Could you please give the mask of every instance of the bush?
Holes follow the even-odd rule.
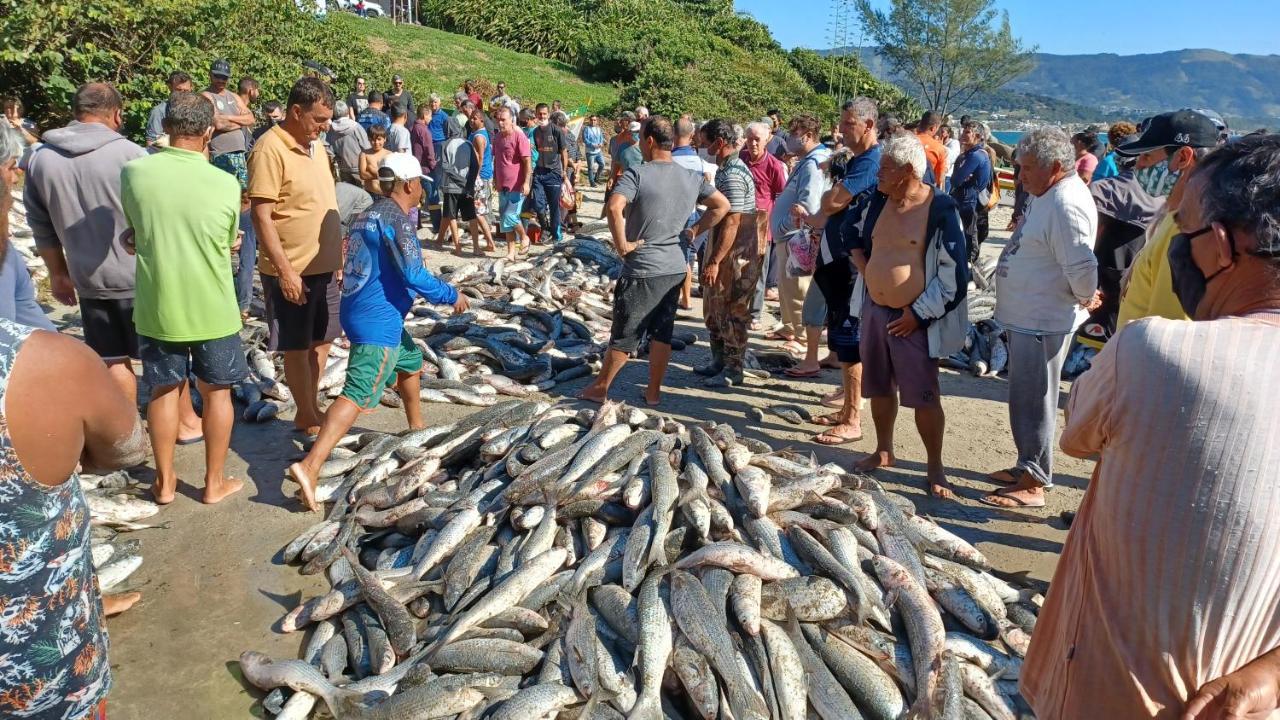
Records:
[[[32,117],[42,128],[61,126],[70,120],[70,100],[77,86],[89,81],[111,81],[125,97],[125,134],[140,139],[149,109],[167,97],[166,77],[173,69],[191,73],[198,90],[207,80],[208,67],[214,58],[225,57],[232,63],[233,81],[250,74],[261,83],[263,99],[285,99],[294,81],[303,73],[302,61],[311,59],[344,74],[368,73],[380,69],[364,41],[351,32],[297,10],[294,3],[277,0],[44,0],[40,2],[0,0],[0,36],[8,39],[0,49],[0,87],[17,88]]]

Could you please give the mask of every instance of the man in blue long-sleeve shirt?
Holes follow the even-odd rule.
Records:
[[[410,428],[424,428],[419,402],[419,377],[424,357],[404,329],[403,318],[418,295],[433,304],[451,304],[457,314],[468,310],[468,299],[425,269],[409,211],[420,203],[423,193],[421,164],[411,155],[398,153],[384,158],[379,169],[379,183],[385,196],[355,220],[347,244],[342,279],[341,324],[351,343],[346,379],[342,394],[326,411],[323,426],[306,459],[289,467],[289,476],[300,485],[303,502],[309,509],[318,510],[314,497],[315,481],[321,464],[359,416],[377,406],[384,391],[394,385],[401,396]]]
[[[990,158],[986,150],[983,128],[979,123],[971,121],[963,124],[960,136],[961,152],[956,161],[951,180],[950,194],[956,201],[966,239],[969,260],[973,263],[978,257],[981,243],[978,234],[978,225],[987,210],[992,179],[992,168]]]

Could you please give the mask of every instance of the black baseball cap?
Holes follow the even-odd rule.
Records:
[[[1138,140],[1124,142],[1116,148],[1116,152],[1123,155],[1134,156],[1164,147],[1181,146],[1196,148],[1216,147],[1220,140],[1220,132],[1217,126],[1207,115],[1191,110],[1180,110],[1151,117]]]
[[[214,61],[210,68],[210,75],[229,79],[231,75],[231,67],[227,59],[219,58]]]

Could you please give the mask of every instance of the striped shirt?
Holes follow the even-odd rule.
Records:
[[[756,212],[755,193],[755,184],[751,171],[743,161],[737,156],[730,156],[717,170],[715,174],[715,188],[727,198],[730,204],[730,212],[739,213],[752,213]]]
[[[1021,690],[1040,720],[1091,718],[1177,718],[1187,700],[1205,683],[1234,671],[1280,644],[1280,377],[1273,371],[1280,352],[1280,315],[1193,322],[1149,318],[1129,325],[1109,342],[1073,388],[1060,445],[1069,456],[1101,457],[1068,537],[1021,676]]]

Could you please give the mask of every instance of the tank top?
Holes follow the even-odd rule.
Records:
[[[244,152],[248,149],[243,129],[238,128],[230,131],[215,132],[209,144],[210,155],[217,155],[233,152]],[[224,90],[223,92],[212,96],[215,108],[215,115],[236,115],[240,114],[237,95],[229,90]]]
[[[14,452],[4,411],[8,382],[17,352],[34,329],[0,319],[0,717],[45,720],[78,720],[92,713],[110,689],[111,679],[107,658],[108,642],[102,623],[101,597],[90,559],[90,513],[76,473],[56,488],[42,485],[30,476]]]
[[[468,136],[468,141],[474,144],[474,138],[478,136],[484,137],[485,143],[484,154],[481,163],[479,174],[480,180],[491,180],[493,177],[493,166],[492,143],[488,131],[482,128],[474,131]]]

